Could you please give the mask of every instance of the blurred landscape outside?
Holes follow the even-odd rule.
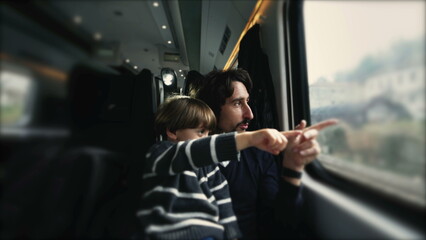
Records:
[[[336,126],[332,127],[320,134],[319,141],[323,150],[319,160],[326,168],[338,174],[394,195],[426,208],[425,185],[426,180],[425,137],[425,17],[426,1],[380,1],[376,2],[356,1],[306,1],[305,6],[305,25],[311,117],[312,124],[330,118],[338,118],[341,122]],[[352,36],[342,36],[347,33]]]

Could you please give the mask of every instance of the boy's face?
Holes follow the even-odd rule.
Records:
[[[210,132],[203,127],[204,126],[200,126],[197,128],[193,128],[183,129],[177,130],[175,134],[176,138],[177,139],[172,139],[175,140],[177,142],[179,141],[183,141],[197,139],[205,137],[207,137],[209,133]]]

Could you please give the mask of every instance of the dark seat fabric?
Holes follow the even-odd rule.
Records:
[[[6,169],[4,180],[4,187],[0,207],[0,225],[1,239],[30,238],[34,233],[35,227],[43,213],[40,206],[43,197],[46,193],[47,186],[49,182],[49,174],[51,162],[54,157],[61,148],[62,143],[53,144],[49,141],[43,143],[39,142],[31,147],[27,146],[9,159]],[[43,151],[38,150],[43,149]]]
[[[107,221],[108,217],[94,219],[98,214],[102,214],[105,208],[116,203],[124,191],[125,187],[126,162],[118,155],[96,147],[78,146],[71,147],[58,145],[49,148],[40,144],[32,150],[43,149],[51,154],[40,154],[40,160],[30,159],[28,168],[21,170],[20,178],[11,181],[4,190],[5,195],[2,201],[2,233],[1,238],[65,238],[92,237],[100,237],[104,235],[104,230],[101,226]],[[32,157],[38,157],[36,152]]]
[[[138,235],[139,223],[135,215],[138,201],[140,197],[138,187],[142,185],[139,171],[142,173],[144,154],[154,140],[152,129],[153,114],[152,107],[151,81],[149,81],[149,89],[145,89],[147,84],[133,75],[120,75],[113,71],[102,69],[83,63],[75,66],[70,75],[69,82],[69,102],[72,127],[71,137],[63,142],[49,141],[35,145],[16,155],[12,160],[17,164],[12,164],[1,203],[1,238],[103,238],[107,237],[128,238],[134,235]],[[151,71],[145,70],[143,78],[152,79]]]
[[[129,151],[128,136],[131,132],[131,122],[134,80],[134,76],[127,74],[121,75],[112,70],[106,69],[98,69],[93,66],[85,64],[79,64],[75,66],[70,75],[68,87],[69,104],[72,118],[71,119],[72,126],[73,142],[83,141],[87,145],[93,145],[106,148],[113,151],[124,152]]]
[[[127,188],[123,196],[123,200],[119,205],[115,214],[113,228],[109,229],[109,236],[115,238],[127,238],[137,236],[142,236],[141,228],[141,224],[139,220],[136,216],[136,212],[139,207],[140,200],[142,192],[142,175],[144,164],[145,155],[151,145],[155,144],[155,134],[153,129],[154,119],[154,113],[157,105],[155,80],[151,71],[147,69],[143,69],[136,77],[134,85],[134,93],[132,109],[131,127],[132,131],[129,135],[130,141],[130,147],[129,158],[131,162],[129,164],[129,169],[127,177]]]

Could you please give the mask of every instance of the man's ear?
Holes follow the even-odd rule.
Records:
[[[166,131],[167,136],[169,140],[176,141],[177,139],[177,135],[169,130],[168,128]]]

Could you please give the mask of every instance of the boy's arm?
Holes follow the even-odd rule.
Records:
[[[202,167],[218,163],[222,161],[233,160],[238,160],[238,152],[236,147],[235,132],[230,133],[215,135],[204,138],[182,142],[175,143],[169,142],[163,142],[151,149],[151,150],[147,155],[147,160],[145,170],[146,176],[165,175],[173,175],[188,170],[195,170]]]
[[[285,148],[287,144],[287,137],[298,135],[301,131],[280,132],[274,129],[262,129],[251,132],[245,132],[236,134],[235,132],[211,136],[204,138],[182,142],[176,144],[169,142],[164,142],[150,151],[147,155],[147,161],[145,169],[145,173],[152,175],[173,175],[188,170],[194,170],[200,167],[218,163],[222,161],[237,160],[239,151],[249,147],[255,147],[273,154],[277,154]]]
[[[294,137],[302,133],[302,131],[295,130],[295,131],[280,132],[274,129],[260,129],[260,130],[249,132],[243,132],[236,135],[236,142],[237,150],[240,151],[246,148],[251,147],[256,147],[267,152],[277,155],[286,147],[288,142],[287,137]]]

